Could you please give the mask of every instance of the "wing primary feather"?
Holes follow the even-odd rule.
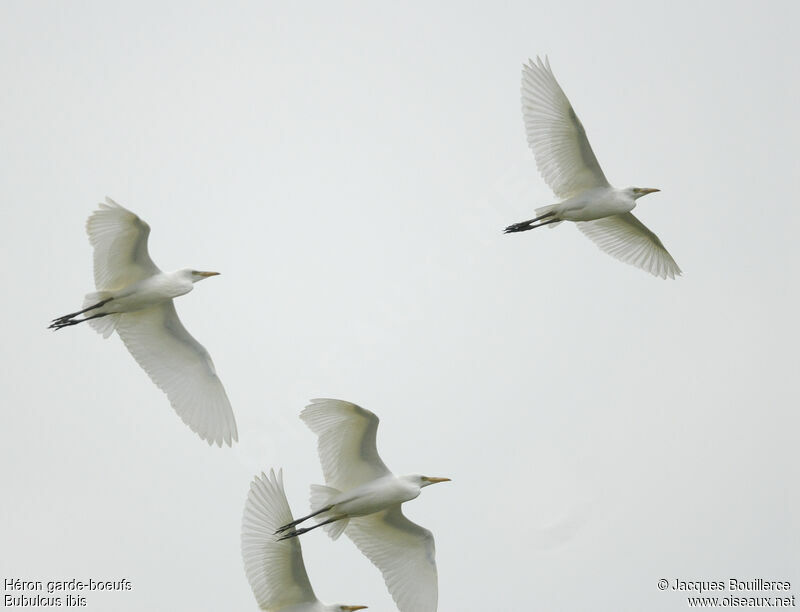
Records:
[[[602,250],[623,262],[633,265],[663,279],[669,278],[673,279],[683,273],[658,237],[643,224],[631,213],[624,213],[587,222],[576,223],[579,229]]]
[[[285,494],[281,470],[276,475],[273,469],[268,476],[263,473],[253,479],[243,513],[241,536],[241,546],[246,575],[259,605],[263,610],[275,610],[307,602],[317,602],[316,597],[309,581],[302,556],[301,544],[298,538],[278,541],[274,533],[279,526],[292,521],[292,515]]]
[[[327,485],[342,491],[348,490],[391,473],[378,454],[376,446],[376,436],[379,420],[373,413],[351,402],[333,399],[314,399],[301,413],[300,417],[318,438],[318,453]]]
[[[98,290],[116,290],[160,272],[149,256],[147,242],[151,228],[135,214],[106,197],[106,202],[99,204],[99,208],[87,219],[86,228],[90,243],[94,250],[94,267],[95,285]]]
[[[528,143],[535,157],[540,174],[556,195],[564,199],[585,189],[609,185],[592,149],[582,125],[570,103],[554,76],[547,57],[544,61],[537,57],[535,63],[532,59],[523,65],[521,91],[522,110]]]
[[[438,604],[438,577],[435,559],[435,543],[431,532],[407,519],[403,514],[400,505],[369,516],[352,518],[345,532],[368,559],[381,571],[388,589],[401,612],[435,612]]]
[[[183,421],[202,438],[219,446],[239,439],[231,405],[224,388],[216,373],[209,354],[201,344],[194,339],[180,322],[172,300],[162,304],[143,310],[119,315],[116,329],[128,350],[157,386],[166,393],[171,404]]]

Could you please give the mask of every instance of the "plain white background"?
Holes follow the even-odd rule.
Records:
[[[360,403],[380,416],[378,450],[393,471],[452,477],[407,506],[407,515],[436,534],[441,611],[685,609],[685,595],[656,589],[658,579],[787,579],[800,589],[797,351],[798,179],[798,8],[794,2],[617,3],[200,3],[6,2],[0,8],[0,198],[2,202],[2,481],[0,574],[3,578],[132,580],[132,592],[89,596],[89,610],[256,610],[239,551],[240,519],[250,479],[259,471],[282,466],[294,514],[307,509],[308,484],[322,481],[313,436],[296,416],[310,397],[338,397]],[[209,448],[183,425],[116,336],[106,341],[84,326],[50,333],[47,320],[79,307],[84,293],[94,290],[84,220],[107,194],[151,224],[150,253],[163,270],[191,267],[222,272],[176,303],[184,324],[211,352],[236,412],[241,442],[232,449]],[[666,282],[610,258],[570,226],[504,237],[500,230],[553,200],[525,143],[519,103],[520,65],[535,54],[547,54],[612,184],[662,188],[639,202],[637,214],[662,239],[686,274]],[[302,538],[309,575],[320,599],[394,610],[380,575],[346,538],[333,543],[319,530]]]

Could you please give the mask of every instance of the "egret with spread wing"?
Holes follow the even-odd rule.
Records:
[[[86,227],[90,242],[94,248],[94,275],[97,292],[88,294],[81,310],[54,319],[49,327],[55,330],[86,322],[107,339],[115,329],[129,351],[158,387],[166,393],[174,409],[189,427],[210,444],[230,444],[238,439],[236,424],[230,403],[208,352],[183,326],[175,310],[172,299],[192,291],[194,283],[219,273],[185,269],[169,273],[162,272],[149,257],[147,246],[150,227],[136,215],[107,197],[106,202],[88,218]]]
[[[431,532],[407,519],[400,505],[419,496],[421,488],[450,479],[417,475],[395,476],[380,459],[376,447],[376,435],[379,419],[371,412],[349,402],[331,399],[316,399],[302,411],[301,418],[318,437],[318,450],[327,486],[311,485],[311,514],[283,525],[276,532],[288,540],[322,525],[335,541],[343,531],[382,573],[388,589],[401,612],[435,612],[438,602],[438,583],[433,536]],[[309,528],[295,529],[296,525],[314,516],[319,524]]]
[[[274,533],[280,526],[293,520],[285,493],[281,470],[277,476],[271,469],[268,477],[264,474],[253,479],[245,506],[242,524],[241,545],[246,575],[261,610],[272,612],[353,612],[367,607],[359,605],[323,604],[316,597],[309,581],[303,560],[300,542],[296,539],[280,541]]]
[[[583,233],[597,244],[599,248],[624,262],[637,266],[661,278],[674,278],[682,272],[658,237],[631,213],[638,198],[660,190],[652,188],[630,187],[618,190],[609,184],[593,152],[581,123],[553,74],[548,62],[538,59],[523,66],[522,83],[522,108],[528,143],[534,154],[539,172],[561,202],[536,209],[535,218],[508,226],[504,233],[522,232],[546,225],[553,227],[562,221],[574,221]]]

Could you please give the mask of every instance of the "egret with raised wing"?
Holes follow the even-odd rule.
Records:
[[[563,221],[571,221],[602,250],[624,262],[634,265],[662,278],[674,278],[682,272],[658,237],[631,213],[640,197],[660,190],[652,188],[630,187],[618,190],[609,184],[592,150],[583,127],[571,105],[555,78],[547,60],[536,59],[523,66],[521,93],[523,116],[528,142],[534,154],[539,172],[561,202],[536,209],[535,218],[508,226],[504,233],[522,232],[547,225],[552,227]]]
[[[379,419],[371,412],[349,402],[331,399],[316,399],[302,411],[301,418],[318,437],[318,451],[327,486],[311,485],[311,514],[287,523],[275,531],[285,539],[292,538],[322,526],[334,541],[344,532],[382,573],[388,589],[401,612],[435,612],[438,604],[438,585],[434,539],[431,532],[406,518],[400,504],[418,497],[422,488],[450,479],[417,475],[396,476],[386,467],[376,451],[376,435]],[[312,527],[296,529],[297,525],[314,516],[319,523]]]
[[[172,299],[192,291],[194,283],[219,273],[184,269],[168,273],[162,272],[150,258],[147,245],[150,227],[136,215],[107,197],[106,202],[88,218],[86,227],[90,242],[94,248],[94,275],[97,292],[88,294],[81,310],[54,319],[49,327],[55,330],[85,322],[106,338],[116,331],[131,354],[159,388],[166,393],[171,404],[183,421],[205,441],[222,446],[238,439],[236,424],[230,403],[208,352],[186,330],[177,315]]]
[[[271,469],[269,476],[263,474],[252,481],[243,516],[241,538],[241,546],[246,574],[260,609],[271,612],[353,612],[368,607],[361,605],[324,604],[317,599],[309,581],[304,562],[300,543],[298,539],[279,540],[274,533],[280,526],[293,520],[285,493],[281,471],[276,475]]]

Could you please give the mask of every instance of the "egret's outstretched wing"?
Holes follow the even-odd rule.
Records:
[[[376,435],[379,419],[371,412],[347,401],[331,399],[314,399],[301,413],[300,417],[318,437],[318,453],[327,485],[343,491],[391,473],[380,458],[376,448]]]
[[[147,244],[150,227],[136,215],[107,197],[106,202],[99,204],[99,209],[92,214],[87,221],[86,227],[90,242],[94,249],[94,267],[95,285],[98,290],[114,290],[161,272],[148,255]]]
[[[293,520],[284,490],[281,470],[277,476],[271,469],[268,477],[263,474],[252,481],[243,514],[241,544],[246,575],[259,605],[262,610],[273,610],[300,603],[317,601],[305,570],[299,537],[278,541],[274,531]]]
[[[537,57],[536,62],[532,61],[523,65],[521,91],[523,116],[528,143],[533,152],[541,175],[557,196],[565,199],[576,193],[589,188],[610,186],[592,150],[583,127],[567,98],[554,77],[547,60],[543,61]]]
[[[236,424],[230,403],[208,352],[189,334],[180,321],[171,300],[150,308],[120,315],[116,329],[129,351],[154,382],[166,393],[173,407],[185,423],[202,438],[222,446],[223,441],[229,445],[238,439]]]
[[[656,235],[652,232],[631,213],[624,213],[587,222],[575,223],[583,233],[597,244],[600,249],[622,261],[636,266],[664,279],[668,277],[673,279],[682,272]]]
[[[369,560],[380,569],[390,593],[401,612],[436,612],[438,600],[438,580],[435,559],[435,544],[432,532],[406,519],[399,505],[388,510],[363,517],[351,518],[345,532]]]

